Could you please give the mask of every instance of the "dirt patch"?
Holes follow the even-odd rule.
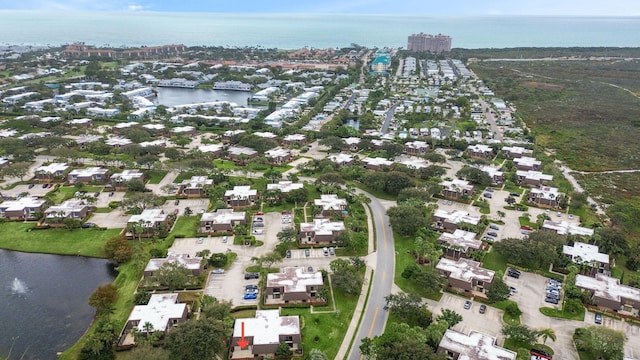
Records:
[[[530,81],[522,83],[522,86],[527,87],[543,90],[553,90],[558,91],[563,89],[563,86],[556,84],[545,83],[539,82]]]

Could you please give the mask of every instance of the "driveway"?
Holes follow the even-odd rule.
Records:
[[[112,196],[110,196],[111,192],[100,192],[98,197],[96,198],[96,202],[95,206],[99,208],[106,208],[108,207],[110,202],[115,201],[123,201],[123,200],[125,196],[125,192],[119,191],[114,191]]]
[[[112,229],[121,228],[125,228],[130,217],[130,215],[124,214],[121,208],[117,208],[108,213],[94,213],[88,221],[96,224],[101,227]]]

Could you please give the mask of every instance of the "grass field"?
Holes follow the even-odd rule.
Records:
[[[403,278],[401,275],[405,268],[411,264],[416,263],[410,251],[414,250],[413,240],[400,236],[394,232],[394,241],[396,254],[395,267],[395,273],[394,282],[402,290],[408,293],[412,293],[434,300],[438,300],[442,297],[442,292],[433,292],[419,286],[412,280]]]
[[[491,249],[491,251],[487,252],[484,257],[482,263],[483,263],[483,267],[497,272],[500,271],[505,272],[507,265],[507,259],[501,255]]]
[[[122,230],[118,229],[99,230],[95,229],[76,229],[71,231],[64,229],[55,229],[31,230],[35,223],[15,222],[0,223],[0,231],[3,235],[0,238],[0,248],[25,252],[46,253],[68,255],[78,255],[92,257],[104,257],[103,248],[106,240],[117,235]]]
[[[182,235],[185,237],[197,237],[197,227],[199,223],[199,216],[191,215],[193,216],[179,216],[177,220],[171,233],[174,235]]]
[[[147,170],[149,171],[145,171],[145,176],[147,177],[149,185],[150,184],[159,184],[164,177],[167,173],[167,171],[157,170]]]

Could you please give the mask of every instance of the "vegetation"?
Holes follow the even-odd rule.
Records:
[[[598,326],[591,326],[584,328],[577,328],[574,333],[573,338],[577,348],[580,353],[594,358],[613,359],[622,359],[624,350],[625,337],[623,333],[609,328]]]

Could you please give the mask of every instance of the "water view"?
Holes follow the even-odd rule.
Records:
[[[197,103],[216,101],[228,101],[233,102],[241,106],[247,106],[247,99],[252,96],[250,92],[236,91],[209,90],[205,89],[195,89],[173,88],[159,87],[156,88],[157,94],[156,103],[170,107],[175,105]]]
[[[113,270],[106,260],[80,257],[24,253],[0,250],[0,317],[0,357],[11,359],[56,359],[56,353],[65,350],[78,340],[89,326],[95,310],[88,305],[88,298],[99,285],[112,281],[114,275]]]

